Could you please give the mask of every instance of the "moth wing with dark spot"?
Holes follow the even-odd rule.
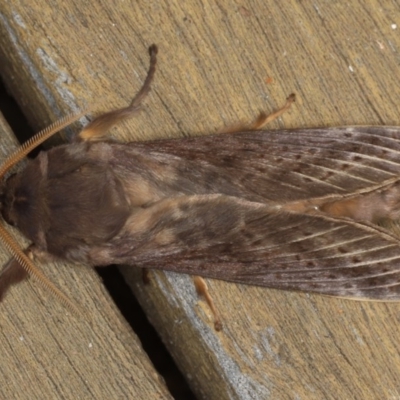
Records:
[[[131,144],[123,151],[128,152],[130,146],[136,152],[147,154],[148,159],[166,167],[175,174],[174,185],[189,194],[223,193],[253,201],[279,203],[331,195],[343,195],[365,189],[397,176],[400,170],[400,127],[353,127],[312,129],[285,131],[257,131],[179,139],[161,140]]]
[[[400,245],[397,239],[381,230],[364,224],[314,215],[304,215],[277,212],[274,208],[228,196],[210,195],[206,196],[186,196],[164,200],[132,216],[123,233],[103,247],[93,248],[91,255],[93,264],[106,264],[111,261],[120,264],[128,264],[192,274],[241,283],[282,289],[299,290],[337,296],[362,299],[400,300]]]

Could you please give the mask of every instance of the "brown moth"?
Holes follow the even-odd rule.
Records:
[[[155,70],[156,47],[152,45],[150,69],[143,87],[128,107],[99,116],[78,134],[74,143],[58,146],[29,161],[27,167],[1,184],[1,211],[5,221],[17,227],[33,244],[29,250],[32,255],[50,254],[55,257],[94,266],[122,264],[180,272],[246,284],[283,289],[298,290],[357,299],[400,300],[400,294],[400,175],[400,127],[355,127],[266,131],[251,130],[200,137],[121,143],[103,139],[107,130],[118,121],[133,115],[148,91]],[[47,281],[1,226],[0,230],[16,260],[8,264],[0,278],[0,296],[12,284],[24,279],[30,271],[67,303],[70,302]],[[23,150],[0,170],[1,176],[35,144]],[[260,120],[251,129],[260,126]]]

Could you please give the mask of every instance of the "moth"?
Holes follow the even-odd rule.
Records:
[[[268,118],[263,117],[248,129],[208,136],[126,143],[107,140],[106,133],[116,123],[135,114],[149,91],[155,69],[157,48],[153,44],[150,48],[150,68],[142,88],[128,107],[106,113],[96,118],[77,135],[73,143],[62,145],[40,153],[37,158],[28,161],[26,168],[2,181],[0,191],[1,211],[4,221],[16,227],[33,243],[24,253],[0,224],[0,234],[15,258],[4,269],[0,281],[0,294],[4,295],[8,287],[32,274],[66,303],[71,303],[34,265],[32,257],[40,258],[45,255],[93,266],[121,264],[166,270],[258,286],[312,292],[348,298],[391,301],[400,299],[400,174],[400,128],[376,126],[266,131],[256,131]],[[53,126],[7,160],[0,169],[1,177],[36,145],[80,116],[74,116]]]

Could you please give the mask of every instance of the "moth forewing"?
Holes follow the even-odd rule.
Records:
[[[358,299],[398,300],[400,296],[399,281],[400,241],[398,223],[400,127],[353,127],[266,131],[247,131],[180,139],[169,139],[125,144],[102,140],[107,129],[120,120],[135,114],[144,96],[148,93],[156,62],[156,46],[151,46],[149,74],[142,88],[129,106],[97,117],[78,137],[78,142],[57,147],[41,154],[16,176],[5,191],[10,201],[3,203],[3,213],[33,242],[35,247],[63,259],[95,266],[122,264],[173,271],[253,285],[292,290],[298,290]],[[37,184],[29,185],[35,179]]]

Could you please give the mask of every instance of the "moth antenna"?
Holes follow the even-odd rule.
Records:
[[[66,116],[55,122],[35,135],[8,156],[5,160],[0,167],[0,180],[8,170],[21,160],[31,151],[46,140],[59,131],[63,129],[71,124],[86,114],[88,110],[84,110],[77,113],[69,114]]]
[[[136,112],[140,110],[141,104],[143,100],[151,90],[151,84],[156,70],[158,47],[154,44],[149,47],[150,61],[149,69],[145,80],[140,90],[132,100],[129,106],[102,114],[97,117],[86,126],[79,134],[79,138],[82,140],[98,140],[105,136],[108,130],[112,128],[116,124],[121,121],[132,117]]]
[[[81,312],[73,302],[63,293],[43,274],[41,270],[37,268],[34,264],[29,258],[21,249],[19,245],[0,222],[0,236],[4,244],[9,251],[16,260],[26,271],[30,276],[34,277],[43,288],[47,290],[51,293],[65,306],[70,310],[76,314],[81,314]]]

